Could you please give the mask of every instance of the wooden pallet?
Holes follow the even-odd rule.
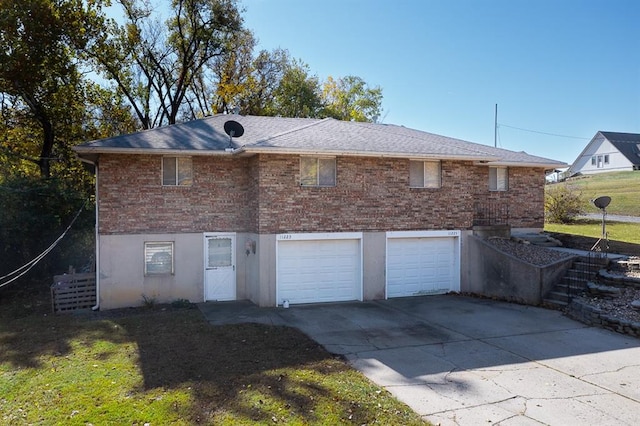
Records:
[[[90,273],[77,273],[60,275],[54,276],[54,282],[51,287],[52,303],[53,312],[60,313],[70,312],[79,309],[88,309],[96,305],[96,276],[94,271]]]

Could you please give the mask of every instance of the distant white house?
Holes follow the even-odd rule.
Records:
[[[584,174],[591,174],[615,171],[640,170],[640,134],[598,131],[596,134],[570,167],[568,171],[568,177],[579,173]]]

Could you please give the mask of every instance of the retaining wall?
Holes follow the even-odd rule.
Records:
[[[573,263],[576,257],[571,257],[546,266],[539,266],[528,263],[500,250],[476,236],[469,236],[470,255],[468,263],[470,280],[469,291],[478,295],[531,305],[540,305],[544,297],[563,276]]]

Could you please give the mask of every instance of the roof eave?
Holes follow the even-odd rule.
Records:
[[[80,158],[85,158],[90,155],[105,154],[118,154],[147,155],[151,154],[156,155],[180,155],[203,156],[225,156],[232,155],[242,150],[240,148],[236,148],[227,150],[189,149],[190,150],[179,149],[159,148],[161,149],[151,148],[132,148],[98,147],[76,146],[72,148]]]
[[[491,161],[491,162],[480,164],[482,165],[500,167],[518,167],[539,168],[548,169],[566,167],[569,165],[561,162],[551,162],[547,163],[533,162],[526,162],[504,161]]]
[[[272,154],[295,155],[340,156],[345,156],[399,158],[420,159],[447,160],[472,161],[495,161],[499,157],[491,156],[477,156],[444,154],[414,153],[391,152],[371,151],[328,150],[293,149],[287,148],[265,147],[254,147],[246,146],[242,148],[243,152],[254,154]]]

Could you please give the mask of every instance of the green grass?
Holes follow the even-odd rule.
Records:
[[[100,319],[33,313],[20,317],[0,299],[0,385],[0,424],[82,425],[89,424],[109,425],[210,424],[234,425],[239,424],[424,424],[418,415],[353,369],[295,329],[252,324],[221,326],[209,326],[197,309],[136,310],[126,316]]]
[[[591,199],[606,195],[612,198],[611,205],[606,209],[609,214],[640,216],[640,171],[626,171],[622,172],[613,172],[590,175],[586,175],[570,179],[565,182],[551,185],[570,185],[577,189],[581,192],[584,199],[585,212],[589,213],[596,213],[600,211],[590,203]]]
[[[544,227],[544,231],[559,233],[576,235],[597,238],[602,237],[602,222],[594,220],[579,220],[574,223],[568,224],[564,224],[546,223]],[[640,223],[606,222],[606,231],[610,240],[618,241],[635,244],[640,244]]]

